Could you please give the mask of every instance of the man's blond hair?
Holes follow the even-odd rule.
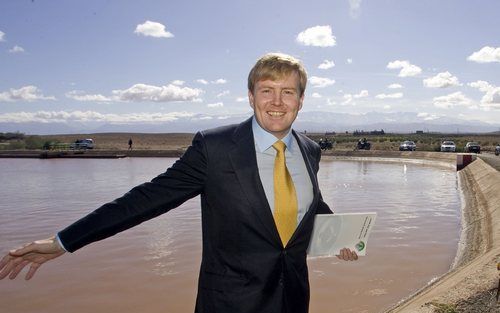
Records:
[[[248,78],[248,90],[253,94],[255,86],[258,81],[270,79],[271,80],[276,80],[281,79],[295,72],[299,75],[299,83],[298,90],[300,97],[304,94],[307,82],[307,73],[301,61],[289,55],[281,53],[267,53],[258,60],[250,72]]]

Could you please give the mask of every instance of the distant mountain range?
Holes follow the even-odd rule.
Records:
[[[418,130],[426,132],[457,133],[475,133],[494,132],[500,130],[500,124],[494,125],[479,121],[473,121],[447,117],[442,117],[431,119],[413,112],[386,113],[372,112],[358,115],[343,113],[317,112],[301,112],[293,127],[298,131],[319,132],[340,132],[360,130],[369,131],[382,129],[386,132],[401,133],[413,133]],[[13,132],[18,131],[28,134],[38,134],[42,135],[53,134],[92,133],[117,132],[155,133],[188,132],[192,133],[204,129],[230,124],[239,123],[250,116],[248,115],[214,116],[199,114],[188,117],[182,117],[175,120],[161,123],[136,123],[122,124],[89,122],[53,123],[0,123],[0,132]]]

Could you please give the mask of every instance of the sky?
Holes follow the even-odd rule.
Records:
[[[309,76],[303,111],[347,113],[351,114],[413,112],[421,119],[430,120],[445,116],[487,122],[500,128],[500,1],[401,1],[369,0],[275,1],[271,0],[215,1],[174,0],[164,1],[104,1],[18,0],[0,2],[0,133],[2,123],[43,122],[77,123],[84,122],[117,123],[164,123],[184,117],[198,116],[223,121],[230,116],[251,116],[246,87],[248,72],[259,57],[268,52],[280,52],[292,55],[302,60]]]

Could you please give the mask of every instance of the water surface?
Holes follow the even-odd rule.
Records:
[[[448,270],[456,251],[460,226],[460,201],[458,193],[456,173],[448,168],[432,167],[417,164],[358,161],[327,161],[322,161],[319,178],[324,200],[338,212],[378,211],[377,223],[372,233],[368,248],[368,255],[355,262],[343,262],[333,258],[309,259],[311,291],[310,312],[379,312]],[[21,279],[0,281],[0,301],[3,311],[12,313],[29,312],[105,312],[110,313],[193,312],[201,251],[201,238],[199,198],[194,198],[173,211],[106,240],[90,245],[72,254],[68,254],[42,267],[35,278],[28,282]],[[152,178],[172,164],[175,159],[159,158],[128,158],[113,160],[76,160],[0,159],[1,180],[0,199],[0,251],[4,252],[25,242],[49,236],[103,203],[120,196],[134,186]]]

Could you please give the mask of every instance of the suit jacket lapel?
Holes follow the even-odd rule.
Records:
[[[278,232],[275,225],[274,219],[263,188],[259,174],[256,157],[255,146],[252,129],[252,118],[240,124],[233,134],[233,141],[235,145],[229,152],[229,155],[232,165],[242,189],[245,194],[247,199],[250,203],[257,218],[268,232],[268,237],[273,243],[282,244]]]
[[[295,131],[291,130],[293,134],[296,139],[304,160],[308,173],[312,183],[313,189],[313,200],[306,213],[299,224],[290,241],[293,242],[294,238],[299,234],[304,225],[308,219],[315,215],[315,209],[319,200],[319,188],[317,180],[317,176],[315,171],[311,162],[311,157],[313,152],[308,149],[302,137],[297,135]]]

